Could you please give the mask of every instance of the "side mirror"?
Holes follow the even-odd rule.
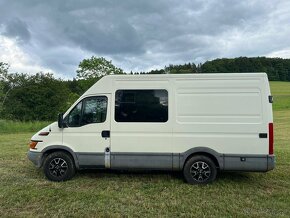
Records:
[[[58,116],[58,126],[59,128],[63,128],[64,126],[63,113],[59,113]]]

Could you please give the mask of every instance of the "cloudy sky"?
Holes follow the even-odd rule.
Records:
[[[179,64],[190,62],[198,63],[217,58],[226,57],[251,56],[264,56],[290,58],[290,0],[273,0],[269,1],[261,0],[182,0],[97,0],[51,0],[47,1],[33,0],[0,0],[0,61],[10,63],[10,72],[28,72],[33,73],[41,71],[50,72],[65,78],[71,78],[75,76],[75,72],[80,61],[93,55],[101,56],[113,61],[113,64],[127,71],[145,71],[157,68],[162,68],[170,63]]]

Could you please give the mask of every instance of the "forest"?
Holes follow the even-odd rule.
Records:
[[[82,60],[76,70],[76,77],[69,80],[64,80],[59,78],[55,78],[52,74],[40,72],[36,74],[22,73],[13,73],[9,71],[9,65],[0,61],[0,119],[26,121],[47,121],[56,120],[58,113],[63,112],[76,100],[92,85],[102,77],[109,74],[170,74],[193,73],[230,73],[253,72],[266,72],[270,81],[290,81],[290,59],[275,58],[257,57],[250,58],[246,57],[216,59],[211,61],[207,61],[203,64],[187,63],[180,65],[172,65],[166,66],[162,69],[158,69],[147,72],[125,72],[121,69],[113,65],[111,61],[93,56],[91,58]]]

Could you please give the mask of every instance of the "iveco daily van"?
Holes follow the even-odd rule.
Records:
[[[37,167],[42,167],[47,178],[53,181],[63,181],[72,178],[76,170],[88,168],[131,169],[182,171],[187,182],[193,184],[210,182],[214,180],[218,171],[248,171],[265,172],[274,169],[272,98],[269,87],[268,79],[265,73],[241,73],[237,74],[143,75],[110,75],[102,78],[88,90],[69,108],[65,114],[59,116],[58,122],[53,123],[41,130],[32,137],[28,157]]]

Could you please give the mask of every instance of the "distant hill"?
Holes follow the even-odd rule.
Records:
[[[229,59],[227,58],[217,59],[210,61],[208,61],[201,65],[201,73],[219,73],[240,72],[267,72],[269,80],[290,81],[290,59],[275,58],[257,57],[250,58],[244,57],[237,58]]]
[[[179,73],[228,73],[257,72],[267,72],[269,80],[276,81],[290,81],[290,59],[275,58],[257,57],[250,57],[252,58],[244,57],[239,57],[237,58],[228,58],[216,59],[211,61],[207,61],[203,64],[196,65],[193,63],[188,63],[181,65],[171,65],[167,66],[163,69],[157,70],[153,70],[146,73],[153,74],[159,74],[170,73],[174,74]],[[146,72],[141,72],[137,74],[145,74]]]

